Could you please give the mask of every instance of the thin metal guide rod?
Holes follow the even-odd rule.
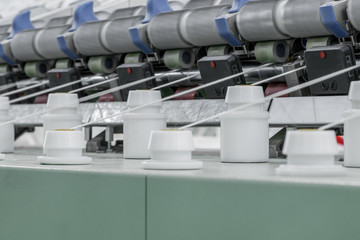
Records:
[[[102,96],[106,94],[121,90],[134,86],[153,79],[156,77],[154,76],[143,79],[140,79],[140,80],[117,87],[107,90],[103,91],[99,93],[90,95],[79,99],[79,103],[85,102],[92,99]],[[47,109],[28,115],[9,121],[2,123],[0,123],[0,126],[10,123],[13,123],[17,121],[26,119],[39,115],[44,114],[49,111],[52,111],[66,107],[67,104],[70,104],[68,103],[64,103],[62,104],[54,107],[50,109]],[[179,69],[175,69],[161,75],[159,76],[165,75],[169,73],[179,71]],[[64,85],[61,86],[64,87]]]
[[[165,101],[185,95],[189,93],[203,89],[207,87],[215,85],[232,79],[260,69],[272,65],[272,63],[268,63],[252,69],[223,78],[200,86],[192,88],[188,90],[175,94],[172,95],[144,105],[126,110],[112,116],[96,120],[88,123],[73,127],[72,129],[76,129],[91,125],[92,124],[98,122],[116,117],[122,115],[131,111],[139,110],[140,109],[157,103]]]
[[[243,105],[238,107],[221,113],[199,121],[182,127],[180,129],[182,130],[187,129],[220,117],[228,113],[237,111],[242,110],[248,108],[257,104],[265,103],[265,102],[284,95],[303,89],[322,82],[332,78],[356,69],[360,67],[360,65],[356,65],[327,75],[293,87],[287,89],[268,96],[264,98],[264,100],[255,101],[255,102]]]
[[[39,87],[43,86],[49,83],[50,82],[46,80],[44,81],[43,81],[37,84],[31,85],[27,87],[20,88],[13,91],[8,92],[3,94],[0,95],[5,97],[18,93],[29,90]]]

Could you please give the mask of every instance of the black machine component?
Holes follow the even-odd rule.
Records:
[[[237,56],[233,55],[226,55],[224,56],[217,56],[205,57],[198,61],[198,65],[201,75],[204,84],[212,82],[222,78],[226,77],[242,72],[242,67],[239,60]],[[235,85],[246,84],[244,76],[240,76],[224,82],[215,85],[210,87],[205,88],[205,94],[208,99],[221,99],[225,98],[228,86],[233,86]]]
[[[4,86],[9,84],[14,83],[17,81],[17,77],[14,73],[8,72],[6,73],[0,73],[0,86]],[[17,88],[16,87],[15,85],[13,88],[6,88],[5,90],[1,91],[0,92],[6,92],[11,91]]]
[[[305,51],[305,62],[307,67],[308,77],[309,81],[331,73],[356,65],[356,62],[353,49],[350,45],[333,45],[335,46],[322,47],[318,47]],[[328,95],[344,95],[348,94],[349,89],[351,81],[358,80],[358,71],[355,70],[330,79],[321,83],[314,85],[310,87],[311,95],[315,96]]]
[[[131,64],[124,64],[120,65],[117,69],[117,71],[119,78],[117,82],[118,86],[119,86],[136,81],[142,79],[150,77],[155,75],[153,67],[151,63],[133,63]],[[156,87],[157,85],[156,79],[154,77],[154,79],[120,91],[121,100],[126,101],[128,97],[129,91],[133,90],[142,89],[150,89]]]
[[[80,80],[80,75],[76,69],[74,68],[69,68],[67,69],[53,69],[49,71],[48,70],[47,76],[48,74],[49,83],[51,88],[75,81]],[[68,92],[82,87],[81,83],[80,83],[62,88],[56,91],[63,92]]]

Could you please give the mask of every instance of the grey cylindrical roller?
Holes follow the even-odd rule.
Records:
[[[333,0],[283,0],[278,9],[276,14],[277,18],[277,23],[280,29],[282,29],[288,35],[294,38],[298,38],[311,37],[319,36],[332,35],[323,24],[321,19],[320,12],[320,6],[327,3]],[[278,17],[281,16],[281,18]]]
[[[32,29],[34,30],[29,30],[18,33],[12,40],[11,43],[11,49],[13,54],[16,59],[23,62],[32,61],[39,61],[44,60],[44,57],[43,57],[36,51],[34,41],[35,43],[35,38],[36,36],[40,30],[38,29]]]
[[[289,38],[277,28],[275,21],[275,16],[274,12],[276,8],[277,4],[277,0],[260,0],[258,1],[251,1],[244,5],[241,9],[237,15],[237,27],[240,34],[243,38],[251,42],[264,41],[283,39]]]
[[[233,0],[220,0],[218,3],[219,5],[224,4],[232,5],[233,4]]]
[[[201,7],[211,6],[217,1],[215,0],[190,0],[186,5],[185,3],[184,9],[192,9],[190,10]]]
[[[191,11],[185,10],[181,10],[183,11],[178,11],[162,13],[157,15],[150,23],[148,29],[148,33],[149,39],[152,45],[159,49],[166,49],[187,48],[192,47],[192,45],[184,40],[181,34],[180,23],[182,19],[186,14]]]
[[[42,56],[47,59],[55,59],[68,58],[68,57],[64,52],[63,53],[59,47],[57,40],[57,36],[61,35],[68,31],[68,30],[70,26],[66,25],[64,26],[52,27],[44,29],[41,30],[37,35],[35,39],[35,47],[38,53]]]
[[[67,24],[68,22],[72,17],[73,16],[62,16],[64,17],[59,17],[49,20],[50,21],[46,24],[45,28],[47,28],[59,26],[63,26]]]
[[[139,52],[140,50],[133,43],[130,36],[128,29],[141,23],[144,16],[136,16],[132,17],[113,19],[105,23],[101,32],[101,41],[105,47],[115,53],[120,53]]]
[[[220,5],[218,6],[214,6],[195,9],[185,16],[184,17],[181,23],[181,31],[183,36],[185,40],[196,46],[208,46],[215,45],[228,44],[218,33],[215,22],[215,18],[226,14],[231,6],[229,5]]]
[[[360,13],[359,15],[360,9],[360,1],[358,0],[349,0],[348,4],[348,8],[347,10],[350,21],[353,27],[359,31],[360,31]]]
[[[122,18],[134,16],[137,16],[146,14],[146,7],[144,6],[138,6],[134,7],[126,8],[119,9],[115,11],[110,15],[109,19]]]
[[[76,49],[83,55],[87,56],[91,56],[106,55],[112,54],[112,52],[105,48],[101,42],[101,34],[102,28],[107,21],[98,21],[94,22],[90,22],[82,25],[75,31],[74,36],[74,41]]]

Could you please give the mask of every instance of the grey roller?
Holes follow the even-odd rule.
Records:
[[[119,9],[115,11],[110,15],[109,19],[122,18],[128,17],[141,15],[145,15],[146,13],[146,7],[144,6],[137,6],[135,7],[125,8]]]
[[[264,41],[286,39],[289,37],[280,31],[276,25],[274,15],[276,8],[277,4],[277,0],[260,0],[258,1],[251,1],[244,5],[241,9],[237,15],[237,27],[240,34],[244,39],[251,42]]]
[[[288,35],[294,38],[314,37],[319,36],[332,35],[323,24],[321,19],[320,12],[320,6],[327,3],[333,0],[283,0],[279,1],[279,5],[278,9],[276,13],[278,27]]]
[[[108,49],[115,53],[124,53],[137,52],[141,51],[132,43],[128,29],[141,23],[144,17],[145,16],[136,16],[134,17],[113,19],[104,24],[101,34],[101,40],[104,46]]]
[[[55,59],[68,58],[68,56],[60,50],[57,40],[57,36],[61,35],[68,31],[70,27],[70,25],[65,25],[63,26],[51,27],[43,29],[38,33],[35,39],[35,47],[38,53],[42,56],[47,59]]]
[[[217,2],[216,0],[190,0],[186,5],[185,3],[184,9],[191,9],[189,10],[201,7],[211,6]]]
[[[148,29],[148,33],[149,39],[152,45],[159,49],[165,49],[188,48],[193,45],[183,39],[180,28],[181,28],[180,24],[181,18],[191,11],[185,10],[180,11],[176,11],[158,14],[150,23]]]
[[[102,28],[107,21],[98,21],[94,22],[90,22],[82,25],[75,31],[74,37],[74,41],[76,49],[83,55],[88,56],[92,56],[107,55],[112,54],[112,52],[105,48],[101,42],[101,34]]]
[[[11,43],[11,49],[13,54],[16,59],[23,62],[32,61],[39,61],[44,60],[44,57],[43,57],[36,51],[35,46],[35,40],[36,36],[40,30],[41,29],[31,29],[33,30],[29,30],[18,33],[12,40]]]
[[[45,28],[60,26],[63,26],[67,24],[72,17],[70,16],[63,16],[65,17],[60,17],[49,20],[50,21],[46,24]]]
[[[183,38],[188,42],[196,46],[208,46],[215,45],[228,44],[218,33],[214,19],[225,14],[229,11],[231,5],[217,5],[219,6],[204,7],[195,9],[188,14],[188,15],[184,17],[181,23],[181,29]]]
[[[181,10],[183,9],[185,4],[181,1],[168,1],[169,5],[174,11]]]
[[[220,5],[225,5],[223,4],[232,5],[233,1],[234,0],[221,0],[217,3]]]
[[[349,0],[348,5],[348,10],[347,8],[349,18],[351,23],[353,27],[359,31],[360,31],[360,13],[359,15],[360,9],[360,1],[358,0]]]

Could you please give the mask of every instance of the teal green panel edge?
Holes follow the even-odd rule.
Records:
[[[147,240],[183,240],[187,239],[208,240],[231,240],[235,239],[246,240],[336,240],[342,239],[351,240],[360,240],[360,188],[351,187],[323,185],[263,182],[219,180],[151,176],[147,177]]]
[[[145,176],[93,173],[69,172],[46,170],[37,170],[10,168],[0,168],[0,240],[7,240],[109,240],[122,239],[141,240],[145,239]]]

